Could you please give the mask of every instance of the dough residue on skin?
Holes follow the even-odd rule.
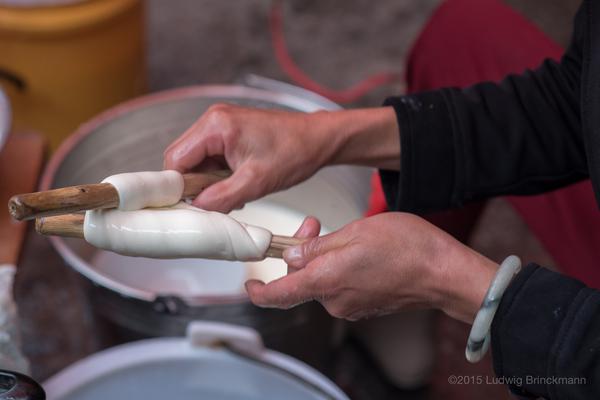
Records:
[[[148,207],[157,207],[170,206],[176,204],[181,200],[184,189],[184,182],[183,177],[178,171],[170,170],[163,171],[148,171],[129,173],[125,173],[109,176],[101,182],[112,184],[116,189],[119,195],[119,204],[118,209],[124,211],[129,211],[142,209]]]
[[[97,247],[124,255],[166,259],[179,258],[202,258],[247,261],[263,260],[271,241],[272,233],[266,229],[242,223],[225,214],[206,211],[181,203],[172,207],[164,208],[151,208],[134,211],[123,211],[115,209],[86,211],[84,226],[84,236],[87,242]]]

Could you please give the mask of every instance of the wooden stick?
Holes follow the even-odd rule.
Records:
[[[196,197],[201,192],[209,186],[231,176],[232,172],[231,170],[217,170],[219,171],[214,171],[202,173],[191,173],[183,174],[184,182],[184,189],[182,198]]]
[[[43,235],[55,236],[72,237],[84,239],[83,225],[85,217],[81,214],[68,214],[66,215],[53,216],[37,218],[35,226],[37,232]],[[285,236],[272,235],[271,243],[266,253],[266,257],[283,258],[283,251],[289,247],[302,243],[303,239]]]
[[[289,247],[301,244],[303,240],[298,238],[290,237],[286,236],[272,235],[271,243],[266,253],[266,257],[279,258],[283,258],[283,251]]]
[[[8,202],[9,213],[17,220],[26,220],[46,216],[66,214],[95,209],[114,208],[119,205],[119,194],[113,185],[109,183],[99,183],[73,186],[39,192],[14,195]],[[231,171],[226,170],[201,173],[192,173],[184,174],[184,187],[183,198],[193,197],[212,184],[224,179],[231,175]]]
[[[35,228],[38,233],[45,235],[80,238],[84,240],[84,231],[83,227],[84,223],[84,215],[80,214],[68,214],[64,215],[37,218],[35,224]]]

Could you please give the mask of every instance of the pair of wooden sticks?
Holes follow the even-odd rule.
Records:
[[[109,183],[99,183],[73,186],[38,192],[15,195],[9,201],[8,206],[10,215],[17,220],[25,220],[36,219],[35,227],[37,232],[44,235],[84,238],[83,228],[84,216],[76,213],[89,210],[113,208],[117,207],[119,203],[119,195],[115,187]],[[232,171],[223,170],[211,172],[183,174],[184,184],[183,198],[194,197],[207,187],[230,176]],[[285,236],[273,235],[271,243],[266,256],[281,258],[283,252],[286,248],[301,243],[300,239]]]

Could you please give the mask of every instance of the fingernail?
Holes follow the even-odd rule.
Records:
[[[286,261],[291,262],[297,262],[301,260],[302,258],[302,254],[301,247],[299,246],[288,247],[283,253],[283,256]]]

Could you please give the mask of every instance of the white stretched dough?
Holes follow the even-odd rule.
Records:
[[[179,202],[176,206],[167,208],[144,209],[135,211],[122,211],[115,209],[86,211],[84,226],[84,236],[87,242],[99,248],[115,252],[123,255],[166,259],[177,258],[202,258],[247,261],[263,260],[271,241],[272,233],[266,229],[242,223],[225,214],[205,211]]]
[[[184,182],[183,177],[178,171],[170,170],[162,171],[146,171],[113,175],[106,178],[101,182],[112,184],[116,189],[119,195],[119,204],[118,209],[124,211],[129,211],[142,209],[148,207],[159,207],[170,206],[176,204],[181,200],[184,188]]]
[[[242,209],[232,211],[230,215],[239,221],[252,225],[258,225],[280,235],[293,236],[302,223],[306,215],[298,211],[283,205],[272,202],[268,200],[263,199],[246,204]],[[267,283],[287,275],[287,265],[282,259],[274,258],[268,258],[259,262],[246,262],[247,274],[247,279],[257,279]],[[326,234],[332,231],[324,225],[321,230],[321,234]],[[243,292],[243,281],[241,287]]]
[[[275,258],[267,258],[261,261],[234,262],[194,258],[172,259],[167,260],[138,257],[128,257],[104,250],[99,249],[88,259],[94,270],[103,276],[125,286],[152,293],[167,293],[184,297],[223,295],[245,295],[244,282],[249,279],[257,279],[267,283],[287,274],[287,265],[283,260]],[[231,211],[230,216],[243,223],[263,227],[274,233],[292,236],[304,219],[305,214],[265,199],[246,204],[243,209]],[[325,226],[322,233],[331,232]]]

